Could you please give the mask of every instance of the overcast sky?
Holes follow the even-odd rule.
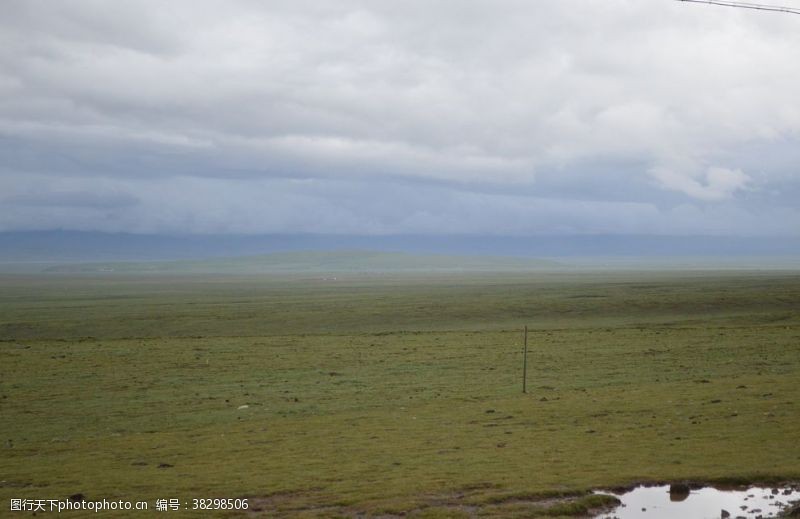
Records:
[[[3,0],[0,6],[0,231],[50,229],[121,231],[143,233],[456,233],[513,235],[619,233],[757,236],[800,234],[800,17],[665,0],[183,1],[71,1]],[[800,0],[783,0],[782,4],[800,7]]]

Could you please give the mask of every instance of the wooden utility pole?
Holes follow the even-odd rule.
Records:
[[[523,368],[523,383],[522,385],[523,389],[523,393],[527,393],[527,356],[528,334],[527,324],[524,328],[524,345]]]

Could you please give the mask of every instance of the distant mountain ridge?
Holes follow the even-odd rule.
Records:
[[[742,256],[759,257],[800,257],[800,237],[653,236],[637,235],[553,235],[549,236],[413,235],[370,236],[297,234],[273,235],[157,235],[76,231],[34,231],[30,232],[0,232],[0,262],[43,262],[54,263],[81,262],[175,260],[249,256],[290,251],[362,250],[424,254],[550,258],[614,257],[663,258],[689,256],[727,258]]]
[[[56,273],[269,273],[292,272],[355,272],[494,271],[520,271],[560,267],[558,262],[540,259],[496,256],[465,256],[360,250],[343,250],[339,251],[319,251],[281,252],[263,255],[195,260],[152,261],[148,262],[92,262],[70,263],[46,267],[42,271]]]

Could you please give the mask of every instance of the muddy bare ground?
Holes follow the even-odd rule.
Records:
[[[423,495],[412,501],[361,503],[357,505],[326,500],[322,489],[316,488],[300,492],[277,493],[259,497],[250,497],[248,515],[255,517],[334,517],[391,519],[409,517],[518,517],[557,516],[618,518],[631,517],[667,517],[677,512],[690,519],[694,510],[702,518],[709,513],[701,511],[709,506],[709,496],[697,497],[709,491],[717,491],[728,499],[720,501],[714,516],[721,515],[724,509],[733,518],[740,516],[759,517],[800,517],[800,482],[782,482],[769,485],[756,485],[689,481],[677,483],[651,482],[597,490],[592,493],[504,493],[491,484],[466,487],[449,493]],[[733,494],[744,496],[746,509],[730,506]],[[663,506],[660,502],[694,504],[678,511]],[[626,497],[639,490],[646,492],[627,504]],[[657,495],[654,501],[641,504]]]
[[[299,493],[282,493],[259,497],[249,497],[249,515],[259,517],[320,517],[379,518],[426,517],[510,517],[539,515],[592,517],[611,510],[620,502],[615,497],[588,493],[554,493],[550,494],[534,493],[501,493],[493,485],[467,487],[448,493],[422,495],[412,501],[385,501],[352,505],[344,503],[326,502],[318,490]]]

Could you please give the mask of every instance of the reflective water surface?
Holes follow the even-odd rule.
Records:
[[[597,493],[612,494],[622,500],[622,505],[611,512],[598,516],[604,519],[618,518],[623,519],[639,518],[662,519],[716,519],[727,517],[731,519],[742,518],[753,519],[759,517],[777,517],[780,512],[791,503],[800,501],[800,487],[754,487],[731,490],[708,487],[692,489],[678,485],[672,487],[668,486],[641,486],[622,494],[605,491]]]

